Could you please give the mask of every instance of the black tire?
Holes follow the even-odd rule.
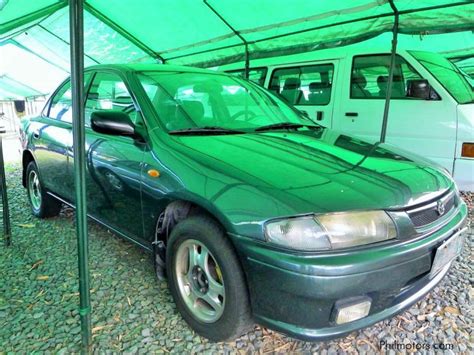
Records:
[[[177,224],[171,233],[167,248],[166,265],[170,290],[179,311],[187,323],[199,334],[213,341],[223,341],[233,339],[247,332],[253,324],[251,317],[250,303],[245,278],[240,263],[231,243],[222,227],[210,217],[199,215],[189,217]],[[180,245],[193,240],[203,244],[209,251],[218,264],[225,290],[225,300],[221,317],[211,323],[201,321],[192,313],[186,304],[180,291],[177,279],[177,252]]]
[[[33,161],[28,164],[26,172],[26,183],[28,198],[33,215],[40,218],[46,218],[56,216],[58,215],[62,207],[62,203],[53,197],[47,194],[41,180],[36,163]],[[32,187],[32,181],[36,176],[37,180],[37,189]],[[34,196],[39,196],[40,198],[39,203],[38,201],[34,202]]]

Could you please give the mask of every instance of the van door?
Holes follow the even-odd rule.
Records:
[[[333,61],[318,62],[317,64],[309,64],[276,68],[273,69],[269,83],[268,88],[284,100],[298,109],[307,113],[312,120],[326,127],[331,127],[334,104],[334,95],[333,84],[336,80],[336,69],[338,62],[333,60]]]
[[[412,80],[427,79],[433,87],[432,77],[423,78],[402,56],[397,55],[394,73],[390,108],[387,127],[386,142],[400,147],[434,161],[443,166],[452,172],[456,138],[456,114],[455,109],[447,97],[442,97],[434,91],[428,100],[415,97],[407,90]],[[338,130],[357,136],[371,142],[379,141],[381,131],[390,63],[390,54],[376,54],[372,55],[353,56],[352,63],[348,62],[344,73],[343,88],[340,103],[335,116],[333,127]]]

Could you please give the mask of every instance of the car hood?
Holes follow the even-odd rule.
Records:
[[[205,198],[229,209],[235,214],[253,209],[256,215],[263,209],[273,215],[286,215],[368,209],[394,209],[423,202],[449,189],[454,184],[448,174],[431,162],[385,145],[374,145],[328,129],[319,131],[273,132],[214,136],[173,136],[177,149],[186,155],[189,161],[206,179],[204,190]]]

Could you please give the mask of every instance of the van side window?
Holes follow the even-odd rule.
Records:
[[[267,68],[253,68],[249,70],[249,80],[263,87],[265,82],[266,72],[267,74]],[[233,70],[227,71],[228,74],[237,76],[243,78],[245,77],[245,70],[240,69],[238,70]]]
[[[384,55],[367,55],[354,57],[351,76],[350,95],[351,99],[385,99],[386,95],[390,64],[390,54]],[[392,91],[391,96],[392,99],[418,99],[414,97],[408,97],[407,92],[407,88],[411,80],[418,80],[423,79],[415,70],[412,66],[405,61],[401,56],[397,55],[395,62]]]
[[[334,64],[322,64],[316,65],[295,67],[278,69],[273,72],[269,89],[274,92],[292,105],[326,105],[330,103],[334,68]]]
[[[130,94],[124,82],[118,75],[111,73],[98,73],[94,78],[93,82],[89,90],[87,97],[85,109],[85,122],[86,126],[90,126],[90,117],[93,111],[112,110],[122,111],[128,114],[133,123],[136,123],[138,116],[138,112]]]

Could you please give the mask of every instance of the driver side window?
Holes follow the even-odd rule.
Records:
[[[111,73],[98,73],[94,78],[93,82],[89,90],[85,107],[85,120],[86,126],[90,126],[90,119],[92,112],[108,110],[121,111],[127,113],[134,124],[136,123],[139,114],[131,96],[124,82],[118,75]]]

